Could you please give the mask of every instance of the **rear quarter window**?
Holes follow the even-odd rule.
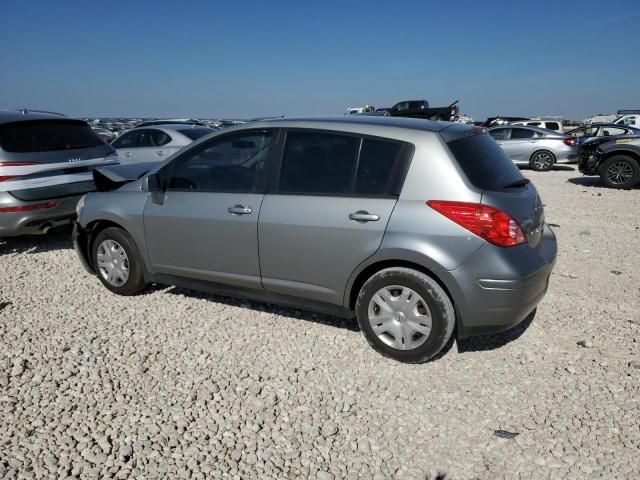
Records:
[[[196,127],[194,128],[180,129],[177,131],[192,140],[196,140],[204,136],[214,132],[214,130],[209,128],[203,127]]]
[[[519,170],[504,152],[488,134],[477,134],[450,141],[448,146],[460,167],[471,184],[481,190],[501,191],[506,186],[523,178]]]

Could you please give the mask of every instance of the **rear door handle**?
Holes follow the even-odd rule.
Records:
[[[249,207],[241,205],[235,205],[233,206],[228,208],[228,212],[231,214],[238,215],[244,215],[251,214],[253,210]]]
[[[370,214],[366,211],[361,210],[356,212],[349,214],[349,219],[354,221],[361,222],[377,221],[380,219],[379,215],[374,214]]]
[[[159,151],[154,152],[156,153],[156,155],[160,156],[164,155],[164,151],[161,150]]]
[[[132,152],[125,152],[124,155],[125,157],[129,157],[132,156]]]

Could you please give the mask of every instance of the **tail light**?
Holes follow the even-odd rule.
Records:
[[[576,138],[572,137],[568,137],[563,139],[563,143],[568,146],[573,147],[577,145],[577,141]]]
[[[14,213],[34,211],[47,209],[55,207],[58,205],[58,202],[49,201],[51,202],[36,204],[19,206],[9,207],[0,207],[0,213]]]
[[[526,243],[526,238],[519,224],[508,214],[490,206],[474,203],[430,200],[425,203],[449,219],[496,246],[503,247],[510,247]]]
[[[2,166],[3,167],[18,167],[25,166],[34,165],[37,163],[29,162],[0,162],[0,170]],[[0,175],[0,182],[12,179],[18,177],[15,175]]]
[[[458,107],[456,106],[452,106],[450,110],[450,115],[454,116],[455,115],[456,115],[458,111]]]

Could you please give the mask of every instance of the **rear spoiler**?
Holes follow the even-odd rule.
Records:
[[[125,184],[137,180],[142,177],[153,168],[158,166],[158,162],[146,162],[142,163],[137,163],[122,165],[118,165],[110,167],[98,167],[93,170],[93,180],[98,191],[113,191]]]

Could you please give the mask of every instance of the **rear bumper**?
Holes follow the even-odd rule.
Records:
[[[42,204],[49,202],[54,202],[58,203],[54,207],[50,208],[21,212],[0,212],[0,237],[10,237],[22,235],[45,234],[49,229],[72,224],[76,214],[76,206],[78,201],[82,195],[77,195],[49,200],[27,201],[18,200],[7,192],[0,192],[0,207],[25,207]]]
[[[535,249],[526,245],[505,249],[487,244],[479,250],[461,267],[445,274],[443,281],[452,294],[456,308],[458,337],[460,339],[472,336],[499,333],[510,329],[526,319],[542,300],[547,290],[551,273],[555,263],[557,252],[556,236],[546,224],[545,230],[539,243]]]

